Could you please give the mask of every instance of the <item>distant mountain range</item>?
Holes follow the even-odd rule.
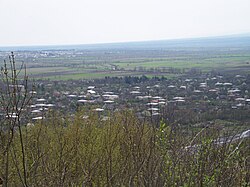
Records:
[[[241,48],[250,47],[250,32],[249,34],[233,35],[223,36],[198,38],[180,39],[163,40],[147,41],[132,42],[114,43],[92,44],[66,45],[59,45],[37,46],[22,46],[4,47],[0,47],[0,51],[18,51],[53,50],[122,50],[120,49],[127,50],[158,50],[162,49],[162,50],[166,49],[170,50],[171,49],[176,50],[174,49],[201,48]]]

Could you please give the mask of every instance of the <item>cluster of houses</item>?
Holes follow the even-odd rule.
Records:
[[[250,77],[246,75],[228,75],[224,76],[208,74],[189,76],[185,76],[169,79],[164,78],[136,79],[127,83],[126,78],[110,78],[95,80],[82,80],[60,81],[36,81],[35,90],[29,92],[32,98],[28,109],[31,119],[35,121],[45,118],[47,111],[52,110],[60,111],[65,113],[74,114],[79,108],[84,108],[97,113],[104,121],[111,112],[127,109],[133,109],[136,114],[141,118],[147,118],[159,120],[163,118],[172,110],[181,113],[188,110],[198,115],[203,113],[217,111],[231,111],[250,112]],[[24,85],[17,85],[18,89],[24,93]],[[16,114],[10,114],[8,117],[16,118]]]
[[[114,111],[132,108],[140,117],[162,118],[168,111],[171,108],[177,111],[186,110],[191,110],[198,113],[219,110],[250,110],[250,92],[249,77],[241,75],[234,75],[226,76],[206,74],[206,75],[187,77],[181,77],[170,79],[148,79],[143,81],[128,83],[124,82],[124,78],[110,78],[99,80],[57,81],[51,82],[41,81],[37,83],[36,90],[33,94],[33,100],[30,108],[33,120],[42,119],[46,111],[50,109],[63,111],[73,113],[79,108],[84,107],[95,112],[105,119],[107,114]]]

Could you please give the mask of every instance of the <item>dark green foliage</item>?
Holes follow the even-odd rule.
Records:
[[[172,130],[167,124],[162,124],[158,129],[148,124],[138,120],[130,111],[125,111],[114,114],[107,121],[103,121],[96,115],[91,113],[88,119],[82,119],[84,112],[78,112],[73,120],[68,117],[63,117],[58,114],[53,112],[44,120],[34,126],[23,127],[23,136],[25,140],[25,146],[27,174],[27,185],[32,186],[142,186],[245,186],[249,185],[249,140],[245,140],[240,144],[236,142],[220,145],[214,144],[214,140],[218,137],[219,133],[216,129],[210,128],[204,130],[194,137],[185,137],[178,129]],[[18,140],[18,134],[16,134],[11,147],[14,151],[12,155],[10,164],[9,185],[20,186],[21,184],[20,178],[17,172],[17,167],[21,167],[22,162],[21,158],[21,146]]]

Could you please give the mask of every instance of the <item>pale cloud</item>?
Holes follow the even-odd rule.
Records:
[[[97,43],[144,40],[156,40],[163,39],[208,36],[250,32],[250,13],[249,9],[250,5],[250,0],[0,0],[0,45],[27,45],[50,44],[66,44]]]

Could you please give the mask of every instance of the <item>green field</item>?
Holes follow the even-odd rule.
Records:
[[[156,59],[148,61],[142,62],[122,62],[114,63],[114,64],[126,69],[132,69],[136,67],[144,67],[148,68],[161,67],[182,68],[198,68],[205,69],[209,70],[217,68],[228,68],[241,67],[250,66],[246,63],[250,61],[250,56],[245,56],[247,57],[228,57],[216,58],[196,59]]]
[[[237,72],[250,73],[250,49],[246,48],[237,50],[226,49],[216,50],[215,49],[191,50],[187,49],[183,51],[182,50],[178,51],[172,50],[173,51],[155,50],[138,50],[120,51],[112,50],[108,52],[100,50],[86,51],[80,54],[74,54],[75,51],[68,51],[64,54],[57,54],[57,56],[52,56],[33,58],[17,58],[19,68],[20,66],[20,62],[24,61],[26,65],[29,77],[36,79],[66,80],[71,79],[92,79],[116,76],[138,76],[145,75],[150,77],[155,76],[163,76],[168,77],[179,76],[180,73],[185,73],[192,69],[197,69],[203,72],[208,72],[212,70],[232,72]]]

